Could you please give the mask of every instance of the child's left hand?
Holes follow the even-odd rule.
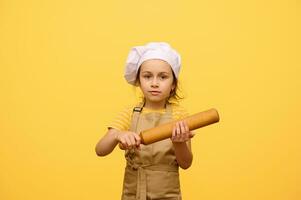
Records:
[[[195,135],[190,131],[186,121],[179,121],[178,123],[177,121],[173,128],[172,132],[172,136],[171,139],[173,143],[185,142],[187,141]]]

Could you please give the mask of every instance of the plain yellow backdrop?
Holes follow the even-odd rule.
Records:
[[[300,200],[300,113],[301,109],[300,78],[300,39],[299,22],[300,3],[292,0],[265,0],[243,1],[234,0],[200,1],[157,1],[120,0],[104,1],[88,0],[84,1],[58,0],[45,1],[35,0],[0,0],[0,186],[0,200],[64,199],[69,200],[116,199],[120,198],[125,161],[121,150],[117,149],[107,157],[97,157],[94,150],[96,144],[106,131],[106,126],[123,107],[137,101],[137,93],[123,78],[124,63],[131,47],[153,41],[168,41],[182,56],[182,70],[180,74],[180,82],[183,94],[187,97],[182,103],[191,114],[214,107],[219,111],[221,119],[220,123],[200,129],[192,141],[194,157],[192,168],[180,171],[183,196],[185,200],[273,200]]]

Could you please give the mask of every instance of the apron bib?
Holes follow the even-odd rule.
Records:
[[[122,200],[158,200],[162,199],[167,200],[181,200],[181,196],[179,176],[179,167],[177,163],[172,142],[170,138],[157,142],[147,145],[140,144],[141,150],[125,150],[126,165],[123,184]],[[172,107],[168,102],[166,105],[166,112],[162,114],[154,112],[151,113],[141,114],[143,107],[143,103],[140,103],[139,106],[134,108],[132,118],[132,122],[129,130],[138,133],[142,131],[156,126],[160,124],[172,121]]]

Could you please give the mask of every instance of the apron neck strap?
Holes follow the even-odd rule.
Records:
[[[145,105],[145,100],[141,102],[136,106],[134,107],[133,112],[137,112],[141,113]],[[170,113],[172,112],[172,108],[171,103],[170,104],[167,100],[166,105],[166,113]]]
[[[141,102],[139,104],[133,108],[133,112],[143,113],[142,112],[142,111],[145,105],[145,100]],[[172,113],[172,107],[171,102],[170,104],[167,100],[166,105],[166,113]]]

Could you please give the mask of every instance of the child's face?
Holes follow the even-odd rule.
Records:
[[[174,89],[175,87],[173,77],[172,70],[169,64],[166,62],[162,60],[158,59],[150,59],[152,60],[148,60],[144,61],[140,67],[139,80],[139,85],[147,101],[154,103],[162,103],[162,101],[165,105],[165,102],[168,98],[170,94],[170,91]]]

